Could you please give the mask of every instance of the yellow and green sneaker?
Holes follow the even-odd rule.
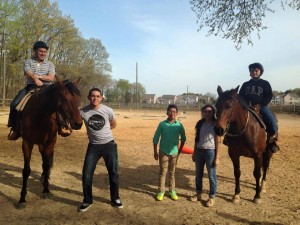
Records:
[[[170,198],[173,200],[177,201],[178,199],[178,197],[175,190],[173,188],[173,190],[169,192]]]
[[[156,198],[158,201],[162,201],[164,197],[165,192],[164,194],[164,192],[159,192],[156,197]]]

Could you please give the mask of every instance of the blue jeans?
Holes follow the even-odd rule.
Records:
[[[110,189],[110,196],[112,201],[119,199],[119,185],[118,164],[118,160],[117,147],[116,142],[112,141],[105,144],[89,144],[87,150],[84,163],[82,175],[82,181],[84,198],[83,201],[84,203],[93,204],[92,185],[93,177],[94,173],[97,163],[101,157],[103,157],[108,173],[109,177]]]
[[[196,186],[196,190],[197,194],[201,194],[203,189],[203,182],[202,182],[204,171],[204,166],[206,163],[206,166],[208,174],[210,189],[209,193],[209,197],[213,198],[216,196],[217,188],[217,183],[216,168],[214,164],[213,164],[215,157],[215,150],[211,149],[201,149],[197,148],[194,153],[195,162],[196,170],[196,176],[195,180]]]
[[[277,121],[274,115],[267,106],[263,106],[261,109],[261,112],[263,120],[266,125],[267,131],[272,137],[275,133],[276,136],[278,132],[278,126]]]
[[[28,92],[35,88],[36,87],[35,84],[27,84],[25,88],[21,89],[16,96],[15,96],[10,105],[10,110],[8,122],[8,127],[13,127],[13,130],[16,126],[16,121],[18,118],[18,113],[16,109],[15,109],[17,105],[18,105]]]

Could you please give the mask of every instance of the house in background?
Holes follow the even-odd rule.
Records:
[[[283,97],[283,105],[300,105],[300,99],[298,95],[294,93],[287,93],[289,94],[285,94]]]
[[[176,102],[177,104],[186,105],[193,105],[197,104],[199,100],[199,96],[195,94],[188,94],[190,95],[183,94],[185,95],[181,95],[177,96],[177,100]]]
[[[300,98],[297,94],[293,93],[286,93],[288,94],[284,94],[276,96],[272,101],[273,104],[278,105],[300,105]]]
[[[143,97],[143,98],[142,102],[146,104],[155,104],[157,100],[157,98],[155,94],[145,94]]]
[[[271,102],[272,103],[276,105],[283,105],[283,95],[278,95],[274,97],[273,98]]]
[[[161,104],[175,104],[177,99],[178,98],[174,95],[163,95],[157,99],[156,103]]]

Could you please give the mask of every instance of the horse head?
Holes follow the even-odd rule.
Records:
[[[235,102],[237,102],[238,92],[239,86],[238,86],[234,89],[232,89],[228,91],[223,92],[222,88],[219,85],[217,89],[218,95],[220,97],[218,97],[216,105],[216,109],[217,113],[216,112],[217,119],[217,123],[215,127],[215,131],[216,135],[221,136],[225,134],[229,128],[228,125],[229,127],[230,122],[233,122],[235,118],[235,112],[234,107],[236,106]]]
[[[80,113],[79,109],[80,103],[80,92],[78,88],[79,83],[81,78],[80,77],[73,81],[74,82],[68,80],[64,81],[60,80],[62,79],[57,79],[57,82],[60,87],[60,93],[58,106],[58,110],[62,116],[64,120],[70,123],[72,129],[79,130],[82,126],[83,122]]]

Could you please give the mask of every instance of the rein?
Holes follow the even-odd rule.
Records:
[[[233,106],[232,108],[229,120],[228,121],[226,126],[225,135],[232,137],[237,137],[243,134],[245,131],[248,125],[249,119],[249,110],[247,110],[247,116],[246,123],[243,130],[239,133],[237,134],[233,134],[229,133],[230,125],[233,112]]]

